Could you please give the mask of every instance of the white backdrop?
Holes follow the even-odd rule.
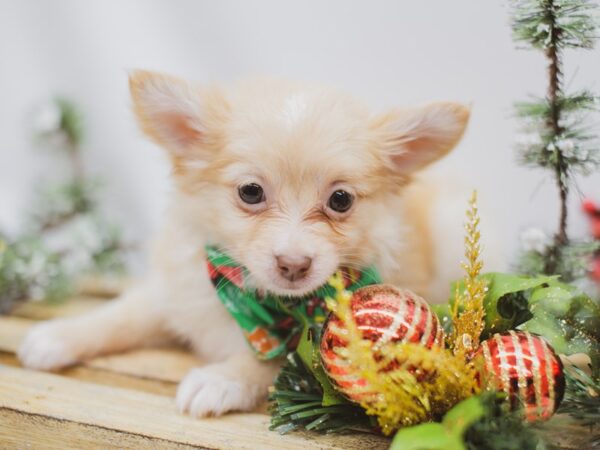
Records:
[[[106,207],[126,228],[128,235],[144,244],[160,220],[169,186],[167,161],[159,150],[141,137],[131,117],[127,88],[127,70],[134,68],[161,70],[196,80],[223,82],[260,74],[329,83],[361,97],[375,109],[445,99],[458,100],[473,104],[472,121],[462,144],[437,170],[453,173],[480,191],[480,201],[509,247],[515,247],[518,231],[535,224],[553,231],[557,221],[557,196],[548,174],[516,167],[512,145],[518,124],[512,117],[511,102],[525,99],[529,93],[543,94],[545,81],[544,59],[535,52],[516,50],[511,42],[507,2],[460,0],[381,1],[315,0],[206,1],[54,0],[0,0],[0,229],[17,230],[35,181],[58,170],[49,155],[34,149],[27,131],[27,117],[33,106],[58,93],[78,101],[86,115],[85,160],[89,171],[107,179]],[[573,88],[589,86],[599,92],[600,50],[568,54],[566,79]],[[570,222],[572,234],[585,233],[586,225],[573,195]],[[579,190],[600,200],[600,176],[580,181]]]

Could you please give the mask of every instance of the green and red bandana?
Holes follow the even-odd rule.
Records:
[[[248,275],[247,269],[213,246],[206,246],[207,265],[210,278],[222,303],[240,326],[248,342],[259,358],[264,360],[279,357],[296,348],[304,325],[316,324],[321,326],[327,315],[327,309],[325,305],[325,298],[335,296],[335,288],[328,283],[312,293],[300,298],[290,298],[267,294],[261,295],[256,289],[248,287],[246,282]],[[352,291],[364,286],[381,283],[380,275],[373,266],[360,271],[342,267],[340,270],[344,278],[347,290]]]

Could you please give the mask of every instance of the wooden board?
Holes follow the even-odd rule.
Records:
[[[89,444],[117,447],[147,445],[153,447],[171,448],[192,447],[230,449],[293,449],[308,448],[331,449],[377,449],[387,447],[388,441],[372,435],[354,436],[322,436],[306,433],[292,433],[283,437],[268,431],[268,416],[261,414],[232,414],[221,417],[200,420],[178,414],[174,410],[174,403],[171,398],[127,389],[109,387],[66,378],[58,375],[32,371],[6,366],[0,366],[0,434],[0,442],[13,443],[20,447],[30,446],[35,449],[43,445],[47,448],[83,447]]]
[[[103,301],[91,298],[81,298],[55,307],[31,304],[16,311],[20,317],[0,317],[0,448],[126,448],[301,449],[381,449],[389,447],[389,440],[378,436],[364,434],[327,436],[310,433],[292,433],[282,436],[268,430],[269,418],[264,412],[247,414],[232,414],[220,418],[196,419],[176,413],[173,398],[178,383],[188,370],[202,364],[197,358],[182,348],[142,349],[126,353],[96,358],[78,366],[55,373],[37,372],[21,368],[15,354],[24,336],[37,319],[76,314],[96,306]]]
[[[109,386],[132,389],[144,392],[174,397],[177,389],[177,383],[147,378],[142,378],[125,374],[97,369],[84,366],[76,366],[61,371],[57,374],[61,376],[104,385]],[[20,367],[20,363],[14,354],[0,352],[0,365],[5,365],[15,367]]]
[[[10,316],[27,318],[37,320],[46,320],[61,317],[66,317],[78,315],[107,303],[107,299],[90,296],[79,296],[69,301],[56,303],[34,302],[25,302],[17,303],[11,311]]]

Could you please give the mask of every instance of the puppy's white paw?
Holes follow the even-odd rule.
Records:
[[[261,396],[258,387],[248,385],[242,381],[228,379],[217,371],[213,370],[210,365],[205,368],[194,369],[190,371],[179,385],[176,400],[177,409],[182,413],[187,412],[194,417],[218,416],[230,411],[247,411],[253,409]]]
[[[34,326],[28,334],[18,350],[18,357],[23,365],[28,368],[43,370],[55,370],[75,363],[78,359],[73,348],[73,342],[70,342],[61,331],[61,323],[49,322]]]

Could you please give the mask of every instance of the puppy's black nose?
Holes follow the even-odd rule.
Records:
[[[304,256],[292,256],[282,255],[276,257],[279,272],[282,277],[292,282],[304,278],[309,272],[312,262],[312,258]]]

